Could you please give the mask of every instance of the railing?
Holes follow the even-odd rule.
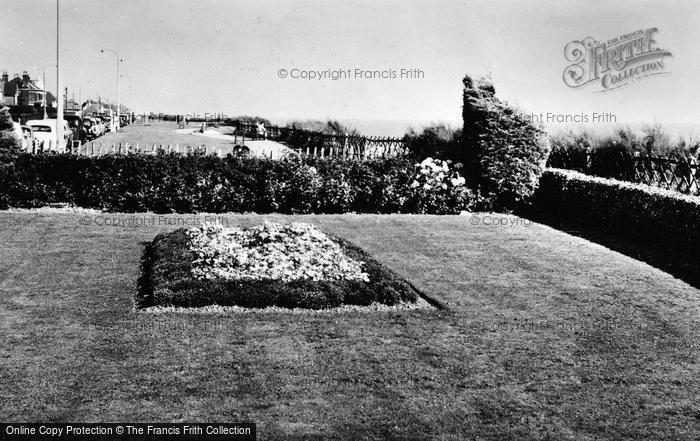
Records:
[[[204,145],[104,143],[97,140],[74,146],[66,152],[85,155],[119,154],[140,153],[153,154],[157,152],[190,153],[195,151],[222,156],[246,150],[247,145],[252,147],[252,144],[246,142],[268,139],[281,143],[300,155],[309,156],[351,158],[362,160],[380,158],[405,156],[409,154],[406,141],[402,138],[372,137],[353,135],[328,134],[284,127],[266,126],[266,134],[260,135],[256,124],[239,124],[233,136],[234,143],[229,147],[208,147]],[[37,142],[29,149],[33,154],[55,150],[52,143],[44,144]]]
[[[270,126],[265,126],[265,134],[260,134],[257,124],[237,124],[236,133],[252,140],[268,139],[283,143],[301,154],[327,157],[370,158],[403,156],[409,153],[405,138],[379,137],[372,137],[344,134],[330,134],[286,127]]]
[[[219,156],[224,156],[229,153],[244,153],[248,149],[240,146],[233,146],[230,148],[214,148],[206,146],[171,144],[153,144],[107,143],[96,141],[89,142],[82,144],[77,144],[63,152],[57,152],[52,141],[46,142],[35,142],[31,149],[31,153],[37,154],[46,153],[65,153],[83,156],[98,156],[110,154],[154,154],[158,153],[201,154],[215,154]]]
[[[632,154],[617,150],[589,150],[555,149],[550,155],[547,165],[551,167],[560,168],[578,171],[586,174],[651,185],[676,191],[686,194],[700,195],[700,169],[697,158],[691,157],[667,157],[651,155]]]

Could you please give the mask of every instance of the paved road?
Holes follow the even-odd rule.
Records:
[[[274,159],[278,159],[287,155],[295,152],[285,145],[271,140],[254,140],[246,139],[244,144],[250,151],[251,155],[258,156],[272,157]],[[233,143],[242,144],[242,138],[229,135],[225,135],[215,130],[207,130],[203,133],[199,133],[199,129],[176,129],[175,133],[215,139],[218,140],[230,141]]]

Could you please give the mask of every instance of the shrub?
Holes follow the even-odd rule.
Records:
[[[345,125],[335,120],[319,121],[321,120],[296,120],[287,123],[286,127],[295,129],[301,131],[320,133],[326,134],[345,135],[356,136],[360,135],[359,131],[354,128]]]
[[[409,152],[421,160],[430,157],[448,160],[460,160],[461,149],[462,145],[462,130],[455,130],[444,124],[435,124],[433,125],[424,127],[421,131],[417,131],[412,128],[408,131],[404,137],[404,141]]]
[[[4,158],[6,161],[8,157],[14,158],[20,151],[21,149],[20,141],[14,131],[12,118],[10,114],[9,108],[1,104],[0,105],[0,158]]]
[[[0,103],[0,188],[6,188],[12,184],[14,172],[14,163],[21,149],[20,142],[17,138],[13,129],[13,122],[8,108]],[[9,197],[0,191],[0,209],[4,209],[8,207],[10,203]]]
[[[215,156],[168,154],[146,155],[108,155],[97,157],[84,157],[67,154],[35,155],[23,153],[17,157],[14,171],[0,176],[0,202],[4,200],[6,206],[31,208],[44,206],[51,203],[66,203],[82,207],[123,212],[153,211],[159,213],[226,212],[341,213],[350,211],[376,213],[457,213],[469,206],[471,194],[463,188],[435,189],[428,191],[418,191],[410,186],[418,172],[415,163],[407,158],[390,158],[365,161],[337,158],[304,158],[292,157],[281,160],[230,155],[224,159]]]
[[[469,190],[465,185],[465,179],[459,175],[460,163],[451,168],[451,160],[444,161],[437,159],[427,158],[419,164],[415,164],[418,168],[410,187],[414,190],[408,203],[414,213],[452,213],[468,207],[469,201],[473,199]]]
[[[572,171],[556,169],[548,169],[542,177],[537,195],[535,208],[545,216],[568,222],[586,224],[609,230],[642,241],[698,258],[700,254],[700,232],[697,228],[697,221],[700,217],[700,197],[688,196],[675,192],[645,185],[591,176]]]
[[[518,110],[495,97],[495,89],[491,83],[483,80],[474,81],[467,75],[463,81],[464,88],[463,99],[463,114],[464,126],[463,130],[464,154],[463,161],[468,181],[488,202],[492,209],[514,209],[526,203],[536,189],[550,150],[548,138],[542,128],[535,125]]]
[[[415,302],[421,294],[415,288],[360,249],[340,239],[326,235],[312,227],[299,224],[295,226],[269,225],[245,230],[214,228],[179,230],[166,234],[161,234],[145,247],[137,301],[139,308],[157,305],[168,306],[195,307],[215,304],[224,306],[263,307],[271,306],[318,309],[334,307],[343,304],[367,305],[376,302],[392,305],[401,302]],[[246,258],[247,254],[261,257],[252,261]],[[295,248],[302,262],[295,260]],[[318,265],[312,266],[317,259]]]

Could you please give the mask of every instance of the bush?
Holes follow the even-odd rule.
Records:
[[[645,185],[591,176],[572,171],[556,169],[548,169],[542,176],[537,194],[535,207],[542,215],[558,220],[594,226],[654,245],[697,258],[700,257],[700,232],[697,228],[697,222],[700,217],[700,197],[688,196],[675,192]]]
[[[542,128],[536,126],[518,110],[495,97],[495,89],[491,83],[483,80],[474,81],[467,75],[463,81],[464,88],[463,97],[463,139],[464,145],[462,162],[465,166],[465,172],[470,185],[485,198],[490,208],[497,210],[514,209],[526,204],[536,189],[550,150],[548,138]]]
[[[254,279],[194,278],[193,270],[197,257],[191,249],[187,230],[181,229],[165,234],[160,234],[151,242],[146,245],[142,260],[142,270],[136,302],[139,307],[160,306],[198,307],[209,305],[236,306],[259,308],[271,306],[294,308],[325,309],[345,304],[354,305],[368,305],[375,302],[391,305],[401,302],[415,302],[421,295],[417,289],[360,249],[338,238],[332,238],[348,258],[363,262],[362,271],[366,273],[369,281],[357,280],[324,280],[298,279],[286,281],[279,279]]]
[[[17,156],[14,169],[0,175],[0,204],[27,209],[55,203],[67,203],[75,206],[119,212],[151,212],[162,213],[222,212],[341,213],[350,211],[374,213],[426,213],[441,214],[456,213],[469,207],[471,194],[462,186],[427,190],[410,186],[421,169],[412,160],[401,158],[376,159],[365,161],[337,158],[304,158],[292,157],[280,160],[230,155],[224,159],[214,156],[169,154],[147,155],[108,155],[97,157],[84,157],[67,154],[52,154],[34,155],[24,153]]]
[[[21,148],[20,141],[14,131],[12,118],[10,114],[9,108],[0,104],[0,159],[8,159],[16,156],[20,152]]]
[[[421,160],[430,157],[446,160],[459,160],[462,146],[462,130],[455,130],[444,124],[436,124],[424,127],[421,131],[417,131],[411,128],[404,137],[404,141],[409,152]]]

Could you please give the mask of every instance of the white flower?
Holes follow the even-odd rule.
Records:
[[[458,178],[454,178],[450,179],[451,184],[456,187],[464,185],[465,181],[463,177],[456,177]]]
[[[214,278],[254,280],[271,279],[287,281],[302,278],[310,278],[314,280],[332,280],[338,278],[348,280],[368,280],[368,275],[361,270],[362,262],[358,262],[344,254],[341,247],[322,232],[309,224],[295,223],[288,225],[275,224],[266,222],[262,225],[248,229],[228,228],[218,225],[212,228],[206,226],[187,230],[190,250],[197,256],[192,263],[192,274],[198,278],[210,279]]]

